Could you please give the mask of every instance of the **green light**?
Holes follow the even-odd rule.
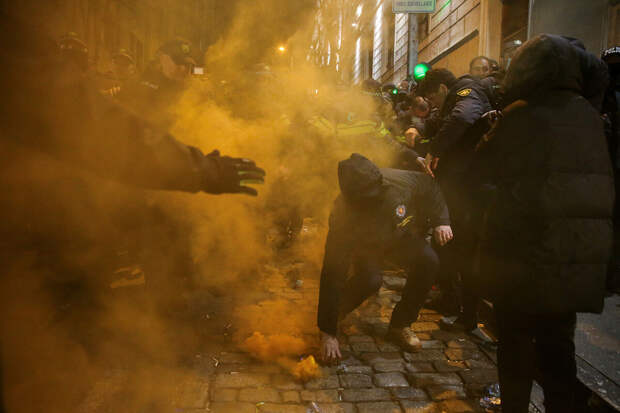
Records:
[[[391,92],[393,95],[397,95],[398,93],[398,89],[394,88],[394,90],[393,88]]]
[[[430,69],[430,66],[426,63],[420,63],[415,66],[413,71],[414,77],[415,80],[418,81],[422,80]]]

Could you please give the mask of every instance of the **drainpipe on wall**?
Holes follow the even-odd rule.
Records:
[[[413,78],[413,72],[414,68],[418,62],[418,25],[417,14],[409,13],[408,18],[408,70],[407,68],[408,77]]]

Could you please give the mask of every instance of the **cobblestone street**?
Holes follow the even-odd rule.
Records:
[[[450,412],[474,412],[483,411],[479,406],[479,398],[485,386],[498,380],[495,365],[487,353],[463,334],[448,332],[439,329],[440,314],[424,309],[413,327],[423,342],[423,349],[417,353],[403,352],[396,346],[381,339],[386,330],[390,312],[400,298],[399,291],[406,280],[394,274],[384,275],[384,286],[379,293],[346,319],[340,339],[344,358],[338,366],[322,368],[322,377],[304,384],[297,381],[278,366],[258,363],[244,353],[227,352],[216,355],[217,365],[208,375],[199,373],[182,388],[176,404],[176,410],[186,412],[242,413],[270,412],[302,413],[319,411],[323,413]],[[318,294],[317,285],[307,284],[307,293]]]
[[[337,365],[321,367],[321,377],[305,383],[298,381],[277,363],[264,363],[239,350],[229,334],[231,327],[228,311],[213,317],[202,317],[203,324],[193,325],[192,329],[210,326],[205,343],[216,344],[188,356],[189,362],[181,369],[173,366],[171,378],[155,387],[159,402],[140,412],[235,413],[375,413],[420,413],[483,412],[479,400],[486,386],[497,381],[494,351],[480,346],[465,334],[440,330],[439,323],[442,315],[425,307],[412,327],[423,343],[422,350],[416,353],[403,352],[398,346],[384,340],[392,310],[400,298],[406,279],[402,271],[384,271],[382,289],[341,322],[339,340],[344,359]],[[312,324],[315,319],[319,283],[315,273],[299,261],[286,260],[269,267],[274,275],[260,280],[259,286],[266,290],[262,296],[286,301],[288,310],[304,313],[302,319]],[[100,379],[77,411],[81,413],[116,413],[132,389],[131,370],[117,370]],[[283,325],[287,319],[287,314],[278,314]],[[295,274],[291,280],[276,274]],[[314,323],[305,330],[316,331]],[[262,312],[260,302],[254,311]],[[219,327],[212,325],[217,320],[221,321]],[[152,399],[151,389],[145,397]],[[311,351],[319,351],[314,344]],[[307,342],[319,343],[316,339]]]

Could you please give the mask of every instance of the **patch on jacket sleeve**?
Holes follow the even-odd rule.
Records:
[[[400,218],[404,218],[407,210],[406,211],[406,206],[403,204],[396,206],[395,214]]]
[[[398,224],[397,223],[397,228],[403,228],[409,224],[412,221],[413,217],[414,216],[410,216],[412,215],[408,216],[404,219]]]
[[[470,88],[466,88],[459,90],[457,93],[458,96],[465,97],[469,95],[471,93],[472,89]]]

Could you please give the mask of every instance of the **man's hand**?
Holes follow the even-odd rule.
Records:
[[[321,337],[322,347],[321,352],[323,361],[327,363],[331,363],[341,359],[342,357],[339,346],[339,343],[337,338],[321,331]]]
[[[410,128],[405,131],[404,136],[405,134],[405,139],[406,145],[413,148],[415,145],[415,141],[421,136],[419,132],[416,128]]]
[[[493,110],[483,114],[481,118],[486,120],[489,124],[489,126],[491,126],[501,119],[503,116],[502,112],[498,110]]]
[[[437,162],[439,162],[439,158],[438,158],[433,157],[429,152],[424,159],[422,161],[422,170],[434,178],[435,174],[433,172],[433,168],[434,170],[437,166]],[[436,161],[434,160],[437,159]]]
[[[210,164],[207,168],[205,180],[204,191],[212,194],[233,193],[244,193],[249,195],[256,196],[257,192],[255,189],[247,186],[249,184],[260,184],[264,183],[265,171],[257,166],[254,162],[248,159],[240,158],[234,158],[226,156],[220,156],[219,150],[215,150],[204,158]]]
[[[421,157],[419,157],[416,159],[416,163],[419,168],[424,172],[433,177],[435,177],[429,167],[428,169],[425,162],[425,158]]]
[[[433,169],[434,170],[435,170],[439,161],[439,157],[434,157],[432,154],[428,153],[424,161],[424,168],[425,172],[434,177]]]
[[[448,225],[443,225],[434,228],[434,238],[436,242],[441,246],[446,245],[449,241],[453,239],[453,235],[451,227]]]

